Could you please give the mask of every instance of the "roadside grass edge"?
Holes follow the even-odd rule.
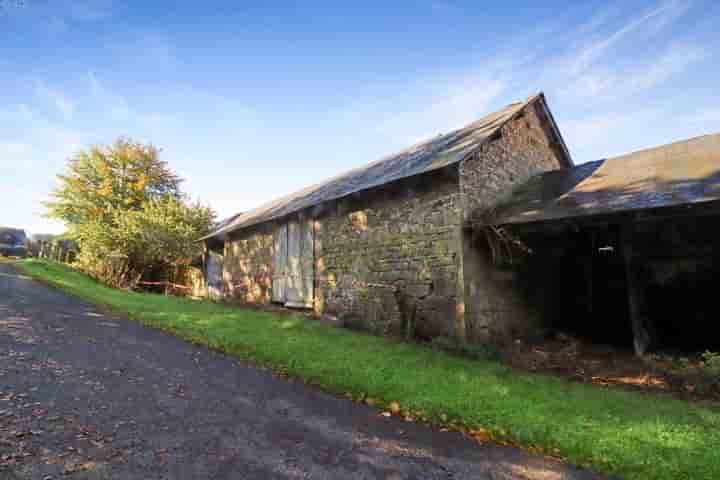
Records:
[[[720,405],[713,403],[696,404],[681,400],[572,383],[557,378],[515,370],[495,362],[463,358],[423,346],[331,327],[299,316],[280,315],[212,302],[111,289],[64,265],[42,260],[21,260],[12,265],[29,276],[102,307],[192,341],[303,380],[331,392],[391,410],[399,414],[469,433],[476,437],[517,445],[529,450],[555,456],[576,465],[631,479],[720,479]]]

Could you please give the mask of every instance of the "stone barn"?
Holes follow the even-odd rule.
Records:
[[[514,188],[540,172],[572,168],[572,160],[542,93],[488,115],[461,129],[437,137],[380,160],[235,216],[203,239],[205,243],[207,280],[218,296],[229,301],[282,305],[294,308],[313,309],[316,313],[339,318],[343,323],[380,334],[396,334],[421,338],[448,337],[464,341],[481,341],[525,330],[532,317],[512,274],[496,266],[477,240],[472,227],[485,212],[507,198]]]
[[[476,232],[485,231],[495,244],[496,262],[512,273],[516,282],[532,294],[525,297],[542,324],[550,328],[567,330],[596,342],[632,346],[639,355],[656,348],[668,351],[720,350],[720,325],[717,321],[716,280],[720,274],[720,249],[717,240],[720,230],[720,134],[713,134],[603,160],[583,164],[573,168],[539,174],[515,190],[511,197],[491,211],[475,227]]]

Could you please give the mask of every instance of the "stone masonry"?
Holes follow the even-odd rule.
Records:
[[[317,310],[334,315],[340,315],[376,333],[412,334],[425,338],[440,336],[455,336],[454,320],[458,304],[457,287],[460,256],[459,230],[461,216],[460,199],[455,171],[439,171],[421,179],[409,179],[356,199],[339,202],[335,209],[319,219],[316,224],[316,269],[318,281]]]
[[[473,221],[512,194],[513,188],[525,182],[532,176],[541,172],[562,168],[561,155],[550,131],[549,122],[542,118],[544,114],[536,103],[523,110],[521,115],[504,125],[498,138],[484,145],[476,154],[462,162],[459,168],[460,189],[462,197],[465,226],[463,233],[463,274],[466,335],[471,342],[485,342],[492,338],[513,336],[529,330],[538,322],[535,309],[529,307],[523,296],[522,288],[517,284],[516,271],[491,264],[484,240],[472,226]]]
[[[462,341],[485,342],[495,336],[509,335],[533,325],[533,313],[526,309],[513,273],[490,262],[482,240],[472,228],[473,220],[510,194],[513,188],[538,172],[565,167],[560,150],[544,109],[537,102],[529,105],[505,125],[475,153],[460,163],[427,173],[403,179],[303,210],[299,214],[314,221],[314,308],[317,313],[336,316],[346,324],[381,334],[412,336],[424,339],[451,337]],[[273,231],[285,218],[266,222],[234,233],[226,240],[223,278],[226,297],[242,302],[269,303],[272,297],[273,261]]]
[[[271,299],[273,250],[273,224],[269,223],[238,232],[225,243],[224,262],[223,268],[224,292],[226,298],[245,303],[269,303]]]

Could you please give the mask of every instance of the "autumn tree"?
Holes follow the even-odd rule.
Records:
[[[68,160],[67,173],[58,175],[60,185],[52,194],[53,200],[46,203],[49,216],[64,221],[70,229],[91,222],[105,223],[112,220],[116,210],[125,211],[140,209],[146,202],[163,197],[181,198],[180,187],[181,180],[169,168],[167,164],[159,159],[159,152],[156,147],[135,142],[122,138],[110,146],[94,146],[85,151],[81,151]]]
[[[79,243],[80,251],[77,261],[80,267],[97,277],[116,286],[134,286],[142,279],[154,280],[166,274],[168,270],[187,264],[200,248],[197,239],[208,231],[214,220],[213,210],[198,204],[190,204],[180,190],[181,180],[159,156],[159,150],[153,146],[122,138],[108,146],[96,146],[78,153],[68,161],[67,172],[58,176],[59,185],[46,205],[49,217],[65,221],[69,235]]]

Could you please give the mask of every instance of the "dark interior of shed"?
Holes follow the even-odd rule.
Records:
[[[617,235],[607,231],[605,235],[591,234],[585,231],[578,231],[555,236],[533,236],[531,244],[532,253],[521,267],[520,276],[527,292],[534,292],[529,300],[540,309],[543,325],[551,330],[563,332],[586,341],[628,349],[632,349],[633,337],[628,306],[627,289],[623,259],[615,242]]]
[[[657,332],[659,348],[685,352],[720,351],[720,324],[717,320],[717,296],[716,279],[720,277],[720,257],[716,256],[701,263],[697,263],[693,266],[686,265],[690,270],[678,271],[669,279],[658,279],[656,275],[648,285],[648,315],[652,318]]]
[[[648,352],[688,353],[720,350],[720,322],[716,320],[715,278],[720,276],[720,249],[713,249],[713,225],[718,225],[720,218],[704,217],[652,222],[632,226],[633,232],[628,238],[627,227],[617,223],[575,227],[571,230],[536,231],[524,236],[532,251],[520,269],[520,275],[531,302],[539,307],[545,326],[555,331],[561,331],[590,342],[632,350],[634,337],[630,301],[633,290],[640,299],[640,313],[652,339]],[[632,251],[632,259],[628,260],[627,251]],[[629,288],[629,281],[634,282],[634,289]]]

